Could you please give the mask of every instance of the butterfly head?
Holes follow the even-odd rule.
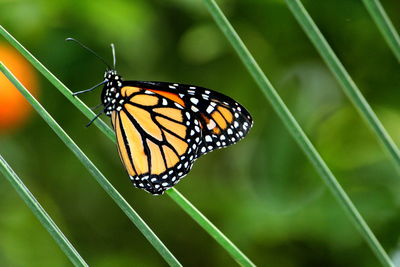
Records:
[[[124,100],[121,95],[122,81],[122,77],[117,74],[116,70],[107,70],[104,75],[104,79],[105,83],[102,93],[101,99],[104,106],[106,110],[106,115],[110,116],[113,110],[119,111],[122,107]]]
[[[116,81],[121,79],[121,76],[117,74],[117,71],[113,69],[107,69],[104,74],[104,77],[105,81],[109,82],[110,81]]]

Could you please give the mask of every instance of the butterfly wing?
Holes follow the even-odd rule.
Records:
[[[181,84],[161,82],[154,82],[132,81],[134,85],[150,89],[159,94],[173,94],[178,102],[184,103],[185,109],[194,113],[196,119],[199,121],[202,133],[201,137],[202,141],[197,152],[197,157],[219,148],[225,147],[235,143],[246,136],[253,124],[253,121],[248,111],[240,104],[231,98],[218,92],[205,88],[197,86]]]
[[[240,104],[231,98],[215,91],[200,87],[194,87],[194,89],[188,89],[188,93],[185,100],[191,105],[191,109],[196,110],[195,114],[201,125],[203,142],[202,142],[197,155],[199,156],[220,148],[226,147],[235,143],[242,139],[249,131],[253,124],[253,121],[248,111]]]
[[[174,185],[189,172],[194,161],[197,157],[197,152],[202,141],[200,124],[192,111],[185,108],[185,103],[174,93],[158,94],[146,87],[124,85],[121,89],[121,94],[125,100],[121,109],[113,111],[111,116],[117,139],[118,149],[121,159],[132,181],[136,187],[144,189],[153,194],[161,194],[167,189]]]

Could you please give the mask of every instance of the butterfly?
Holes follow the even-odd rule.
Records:
[[[110,117],[115,132],[119,156],[134,186],[155,195],[159,195],[179,182],[191,169],[195,160],[201,156],[214,150],[232,145],[246,136],[253,124],[252,117],[244,107],[230,97],[215,91],[198,86],[174,83],[145,81],[134,81],[124,80],[115,69],[115,50],[112,44],[114,63],[113,69],[93,51],[74,39],[68,38],[67,40],[75,41],[83,47],[87,49],[105,62],[108,68],[105,72],[103,82],[89,89],[73,93],[76,95],[90,91],[102,85],[101,103],[103,110],[91,121],[89,125],[103,113]]]

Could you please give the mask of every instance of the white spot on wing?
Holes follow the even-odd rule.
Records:
[[[179,109],[183,109],[183,107],[179,104],[175,102],[175,104],[174,102],[175,106],[179,108]]]
[[[196,105],[199,101],[197,98],[193,97],[191,97],[190,100],[192,103]]]
[[[215,121],[211,119],[207,125],[207,128],[210,130],[212,130],[216,125]]]

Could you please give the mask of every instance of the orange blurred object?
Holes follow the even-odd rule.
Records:
[[[0,72],[0,134],[14,130],[22,126],[27,119],[32,109],[27,101],[15,87],[5,76],[4,74]],[[37,81],[33,67],[30,64],[19,52],[10,46],[0,42],[0,59],[6,66],[29,91],[35,96],[37,95]]]

